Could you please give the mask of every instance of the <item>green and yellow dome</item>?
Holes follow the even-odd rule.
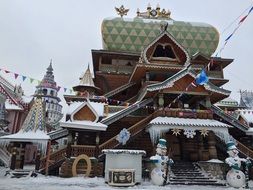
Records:
[[[138,17],[132,19],[120,17],[114,18],[107,18],[103,20],[102,25],[102,34],[103,46],[104,50],[137,53],[139,53],[157,37],[161,32],[161,25],[168,23],[167,27],[167,31],[188,51],[189,55],[193,55],[198,52],[210,57],[215,51],[218,45],[219,39],[219,34],[217,30],[212,26],[208,24],[203,23],[191,22],[175,21],[171,19],[150,19]]]

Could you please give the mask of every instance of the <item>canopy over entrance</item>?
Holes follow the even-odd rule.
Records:
[[[178,135],[183,134],[188,138],[192,138],[196,135],[196,131],[199,131],[203,136],[207,136],[209,131],[212,131],[220,138],[225,142],[229,140],[230,136],[228,132],[228,128],[232,126],[229,125],[212,119],[193,119],[187,118],[167,117],[157,117],[151,121],[147,130],[149,133],[153,144],[156,144],[157,140],[161,137],[161,135],[170,131],[170,129],[173,133],[173,135]]]

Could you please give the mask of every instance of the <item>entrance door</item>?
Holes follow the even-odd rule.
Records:
[[[175,161],[181,160],[181,156],[180,143],[179,138],[177,136],[170,134],[166,134],[166,137],[165,137],[167,141],[168,153],[171,158]]]

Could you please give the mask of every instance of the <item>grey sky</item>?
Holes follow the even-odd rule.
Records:
[[[189,1],[185,0],[162,0],[158,1],[130,0],[95,0],[91,1],[85,0],[0,0],[0,68],[5,69],[37,79],[41,80],[49,64],[50,59],[52,58],[55,77],[56,81],[60,86],[70,88],[78,83],[78,79],[80,75],[85,69],[88,62],[92,63],[91,49],[102,49],[101,30],[101,23],[104,18],[117,16],[113,7],[123,5],[130,10],[127,17],[135,17],[137,8],[145,12],[148,2],[155,8],[158,2],[161,8],[170,9],[172,19],[177,20],[200,22],[204,22],[212,25],[217,28],[220,33],[246,9],[253,4],[253,0],[193,0]],[[253,11],[237,32],[230,40],[222,53],[222,57],[235,59],[234,62],[225,69],[225,77],[231,81],[223,87],[232,91],[232,97],[238,100],[238,90],[241,89],[253,90],[253,63],[252,58],[253,50],[252,46],[253,38]],[[33,94],[36,85],[26,81],[22,85],[26,94]],[[226,32],[221,35],[220,42],[221,46],[224,42],[225,38],[233,31],[239,20],[237,20]],[[13,84],[17,83],[21,83],[21,79],[17,80],[1,71],[1,74],[9,79]]]

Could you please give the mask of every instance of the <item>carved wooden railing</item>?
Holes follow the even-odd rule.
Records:
[[[95,154],[95,146],[83,145],[71,145],[71,156],[76,157],[81,154],[85,154],[90,157],[94,156]]]
[[[95,154],[95,146],[81,145],[71,145],[71,156],[76,157],[81,154],[85,154],[90,157],[94,156]],[[49,163],[49,168],[55,164],[59,162],[63,162],[65,160],[66,156],[67,147],[66,147],[62,149],[61,149],[50,154]],[[46,166],[46,157],[42,157],[40,161],[40,171],[41,171],[45,170]]]
[[[121,65],[116,65],[104,64],[100,63],[99,66],[99,70],[103,72],[112,73],[116,73],[131,74],[134,68],[133,66]]]
[[[250,127],[242,123],[234,117],[233,116],[226,113],[222,110],[216,106],[214,105],[212,105],[211,108],[212,111],[226,121],[235,127],[241,130],[241,131],[246,132],[248,129]]]
[[[159,111],[158,111],[156,112],[155,112],[151,114],[147,117],[135,124],[129,128],[128,129],[129,133],[130,131],[131,137],[132,137],[136,135],[144,129],[145,129],[146,125],[156,116]],[[103,149],[110,149],[115,147],[119,145],[119,142],[116,140],[117,136],[117,135],[113,137],[99,146],[99,152],[101,153]]]
[[[66,147],[62,149],[61,149],[50,154],[49,163],[49,167],[60,161],[64,160],[65,158],[67,148]],[[46,167],[46,156],[42,158],[41,157],[40,164],[40,170],[44,170]]]
[[[102,120],[101,123],[108,125],[126,116],[139,109],[152,102],[153,99],[151,98],[147,99],[146,99],[142,101],[131,105],[115,114],[109,117]]]
[[[107,98],[108,98],[114,95],[120,93],[118,92],[122,92],[122,91],[127,89],[133,86],[134,85],[136,84],[133,82],[129,82],[131,83],[128,83],[117,88],[103,95]]]
[[[237,147],[240,153],[241,153],[245,156],[250,158],[253,159],[253,151],[249,148],[241,143],[242,142],[236,141],[237,145]]]
[[[0,147],[0,160],[2,160],[2,161],[5,165],[5,166],[9,167],[11,158],[11,154],[9,152],[6,148]]]

